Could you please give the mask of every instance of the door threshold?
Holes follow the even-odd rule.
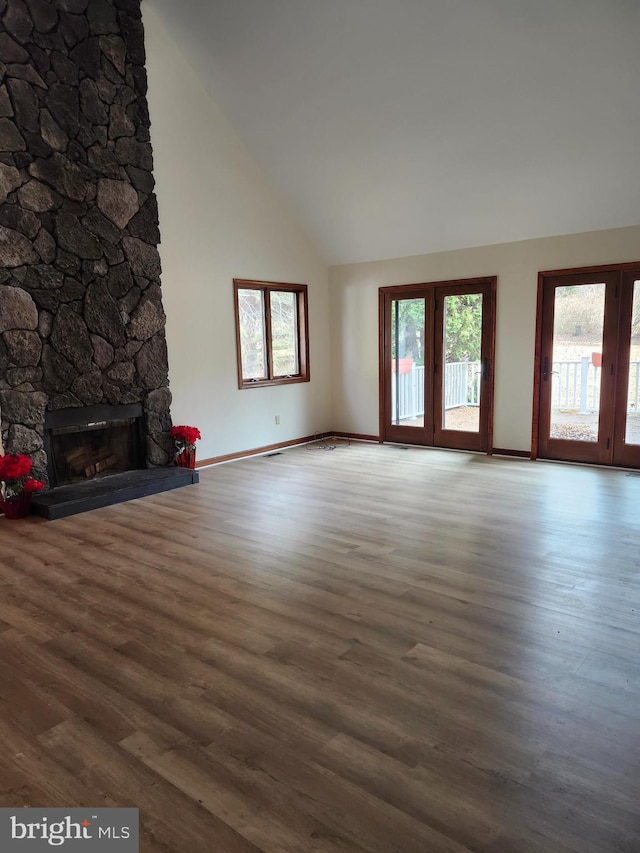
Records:
[[[537,457],[535,461],[543,463],[557,464],[575,467],[585,467],[600,470],[607,470],[638,473],[638,469],[631,466],[626,466],[612,465],[605,463],[601,463],[585,462],[569,460],[554,459],[542,457]]]
[[[491,455],[486,451],[470,450],[459,448],[451,448],[428,445],[398,442],[383,440],[382,445],[404,450],[415,449],[456,453],[485,457]]]

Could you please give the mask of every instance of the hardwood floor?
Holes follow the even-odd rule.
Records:
[[[0,520],[0,804],[4,806],[139,806],[142,827],[141,850],[186,853],[373,851],[377,853],[599,853],[640,851],[640,573],[640,476],[628,473],[392,446],[353,445],[330,451],[302,448],[202,471],[200,485],[53,522]]]

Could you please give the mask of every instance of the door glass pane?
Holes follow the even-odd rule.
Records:
[[[551,438],[575,441],[597,442],[600,404],[601,369],[603,338],[605,295],[606,284],[598,284],[562,286],[555,289],[552,365],[552,392],[550,434]]]
[[[483,294],[463,294],[444,297],[443,374],[443,398],[442,425],[444,429],[479,433],[480,425],[481,359]]]
[[[424,349],[425,323],[425,298],[420,298],[393,300],[391,306],[391,374],[392,404],[391,421],[393,425],[424,427],[425,400],[424,398],[425,384]]]
[[[293,292],[273,290],[270,294],[272,345],[273,369],[274,376],[291,376],[299,373],[299,360],[297,348],[298,330],[297,294]]]
[[[625,444],[640,445],[640,281],[635,281],[633,293],[630,354],[629,359],[629,372],[626,408],[626,419]]]
[[[266,378],[266,362],[264,316],[264,304],[263,291],[240,288],[238,292],[239,319],[242,361],[242,375],[244,380]]]

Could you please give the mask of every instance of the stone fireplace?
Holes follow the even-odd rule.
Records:
[[[120,443],[134,445],[134,467],[165,466],[171,459],[172,447],[165,322],[160,285],[159,235],[146,90],[145,53],[139,0],[0,0],[0,409],[4,452],[30,454],[36,476],[52,484],[89,479],[124,465],[100,424],[107,420],[135,420],[128,440],[120,430]],[[135,413],[122,417],[101,417],[117,408]],[[58,445],[63,446],[62,461],[47,458]]]

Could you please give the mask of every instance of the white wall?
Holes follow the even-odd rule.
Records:
[[[494,433],[494,447],[528,452],[531,447],[532,400],[537,287],[538,271],[620,262],[640,261],[640,226],[627,228],[532,240],[368,263],[338,266],[330,269],[334,430],[378,435],[378,288],[383,286],[493,275],[498,275]]]
[[[331,429],[370,435],[378,434],[378,290],[380,286],[490,275],[498,275],[494,445],[522,452],[530,450],[537,275],[540,270],[640,260],[640,226],[380,261],[327,268],[298,224],[294,221],[163,26],[150,3],[143,3],[152,134],[160,215],[163,298],[168,317],[167,330],[174,422],[194,423],[203,430],[199,458],[224,455]],[[234,277],[308,283],[310,310],[311,383],[238,390],[232,284]]]
[[[195,424],[201,429],[203,439],[198,448],[198,458],[204,459],[293,439],[331,428],[328,271],[310,241],[290,215],[166,31],[151,5],[145,2],[143,8],[146,42],[151,130],[160,221],[163,299],[166,315],[173,422]],[[233,277],[309,284],[311,383],[238,390],[232,281]]]

